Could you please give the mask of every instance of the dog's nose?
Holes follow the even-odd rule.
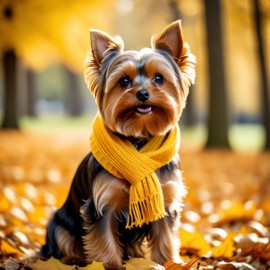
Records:
[[[145,89],[141,89],[143,90],[138,91],[136,94],[137,99],[143,102],[149,99],[150,95],[148,91]]]

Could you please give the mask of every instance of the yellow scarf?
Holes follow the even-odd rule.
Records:
[[[138,152],[129,140],[123,140],[105,127],[104,122],[101,116],[98,113],[93,124],[93,130],[90,139],[91,151],[98,162],[108,171],[117,178],[125,179],[131,184],[130,188],[129,207],[129,215],[126,228],[130,229],[134,226],[141,226],[149,223],[164,217],[165,213],[163,195],[160,183],[155,171],[169,162],[178,151],[180,144],[180,135],[179,128],[177,124],[167,135],[155,137],[148,141]]]

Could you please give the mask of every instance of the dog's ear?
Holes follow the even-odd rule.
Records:
[[[189,91],[189,86],[195,82],[195,67],[196,59],[194,55],[190,51],[188,44],[183,41],[181,25],[181,21],[179,20],[174,22],[169,25],[158,35],[157,35],[152,38],[152,48],[155,49],[165,50],[170,53],[179,67],[182,74],[182,78],[181,83],[186,98]]]
[[[106,33],[98,30],[90,30],[90,36],[91,48],[93,57],[98,65],[100,66],[104,57],[106,51],[111,50],[116,50],[120,51],[123,50],[124,45],[122,40],[119,36],[113,37],[112,37]]]
[[[161,49],[169,51],[170,53],[174,58],[175,59],[179,59],[179,56],[180,58],[183,46],[182,32],[181,29],[181,21],[179,20],[172,23],[165,28],[160,34],[156,35],[152,38],[152,47],[157,49]]]
[[[98,90],[100,85],[101,73],[101,66],[106,55],[110,54],[113,55],[124,50],[124,45],[123,40],[118,36],[114,38],[104,32],[97,30],[90,30],[90,40],[91,48],[88,52],[85,62],[84,78],[91,93],[97,98],[98,94]],[[108,60],[107,63],[108,65]]]

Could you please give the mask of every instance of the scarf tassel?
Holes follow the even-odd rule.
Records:
[[[138,227],[142,227],[143,224],[148,224],[159,219],[163,218],[165,215],[164,203],[163,194],[161,189],[159,185],[155,185],[156,177],[149,177],[145,179],[146,181],[141,182],[137,185],[132,185],[130,188],[130,203],[128,220],[126,225],[126,229],[131,229],[135,226]],[[148,184],[152,183],[152,185]]]

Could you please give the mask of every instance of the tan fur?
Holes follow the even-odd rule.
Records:
[[[56,212],[49,226],[46,244],[43,248],[41,254],[46,257],[54,256],[58,257],[67,256],[80,257],[88,263],[99,261],[103,263],[105,268],[122,269],[122,260],[132,257],[146,257],[149,253],[151,259],[161,264],[168,260],[179,262],[179,254],[180,242],[178,233],[180,224],[180,216],[182,209],[182,200],[186,193],[182,180],[178,154],[167,164],[156,171],[162,189],[166,214],[164,218],[158,220],[130,230],[126,229],[127,218],[129,213],[129,191],[130,185],[127,180],[114,177],[103,168],[94,157],[93,153],[89,153],[81,163],[76,173],[67,199],[63,206]],[[124,43],[120,37],[113,37],[101,31],[95,30],[90,30],[91,46],[86,59],[84,77],[90,91],[95,97],[99,112],[103,119],[106,127],[115,133],[124,140],[129,140],[138,150],[153,137],[168,134],[173,127],[177,125],[185,105],[190,85],[195,81],[195,57],[191,54],[188,46],[183,40],[180,21],[176,21],[168,26],[159,34],[152,38],[151,48],[145,48],[140,51],[124,51]]]
[[[76,240],[67,230],[62,227],[59,226],[56,230],[56,234],[57,244],[62,253],[69,257],[82,257],[81,248],[78,248],[79,246],[78,242]]]
[[[179,118],[182,111],[181,102],[181,90],[175,77],[173,69],[163,57],[156,53],[145,50],[141,52],[132,52],[132,61],[126,62],[121,66],[117,62],[121,62],[121,58],[125,58],[131,55],[131,52],[124,53],[111,64],[112,72],[108,81],[103,101],[104,111],[104,118],[109,128],[113,131],[120,133],[127,137],[131,136],[136,137],[150,137],[154,135],[162,135],[168,132]],[[140,116],[136,111],[136,107],[141,103],[136,97],[136,93],[142,88],[147,89],[152,97],[145,104],[153,107],[151,115]],[[134,86],[123,90],[117,82],[127,73],[129,78],[134,81]],[[164,85],[155,85],[153,82],[154,75],[159,73],[164,75],[165,81]],[[141,75],[139,70],[135,66],[142,62],[146,62],[145,67],[147,74]]]
[[[124,209],[128,209],[129,205],[129,183],[123,179],[119,179],[105,172],[101,173],[97,176],[93,185],[93,197],[97,212],[103,217],[107,209],[105,221],[107,229],[103,235],[98,224],[94,224],[85,228],[88,232],[84,238],[84,248],[86,251],[87,260],[89,263],[95,260],[101,260],[106,266],[111,266],[116,264],[121,268],[123,251],[118,239],[118,232],[116,226],[118,213]],[[130,257],[146,257],[145,250],[150,251],[151,259],[162,264],[169,259],[180,262],[179,253],[180,243],[178,233],[180,222],[180,213],[182,209],[182,198],[187,193],[183,183],[180,169],[177,169],[171,174],[161,176],[159,170],[156,172],[160,179],[161,185],[163,191],[166,213],[166,218],[154,222],[150,233],[151,237],[144,243],[146,250],[140,242],[131,247],[127,247],[126,251]],[[83,217],[87,215],[84,210],[89,202],[86,202],[81,211]],[[179,158],[177,154],[173,160],[177,164]]]
[[[105,221],[107,221],[106,226],[107,230],[103,234],[100,230],[98,224],[93,224],[92,226],[88,226],[86,229],[88,233],[83,237],[85,253],[87,262],[90,263],[94,261],[100,261],[107,267],[116,267],[121,268],[122,262],[122,256],[123,252],[120,246],[117,235],[116,236],[117,228],[114,226],[118,223],[114,222],[113,223],[115,216],[114,212],[111,208],[107,215],[106,213],[107,217]]]
[[[165,28],[161,33],[152,38],[152,48],[145,48],[140,51],[123,51],[123,41],[118,37],[114,38],[103,32],[99,32],[95,30],[91,32],[91,42],[92,48],[89,52],[85,62],[86,66],[84,76],[90,90],[95,96],[99,109],[102,114],[107,125],[112,131],[117,132],[127,137],[135,137],[150,138],[154,136],[166,134],[178,120],[184,109],[190,86],[195,80],[195,70],[194,66],[196,61],[195,56],[191,54],[188,44],[183,41],[180,21],[177,21]],[[140,103],[134,94],[141,88],[147,89],[152,97],[145,104],[153,108],[151,116],[147,115],[142,116],[136,112],[136,108]],[[160,49],[170,53],[180,72],[180,78],[175,77],[175,71],[170,63],[165,57],[160,54]],[[124,76],[126,76],[132,81],[132,85],[126,89],[122,89],[117,82]],[[166,82],[162,85],[156,85],[153,81],[154,75],[159,73],[163,75]],[[106,75],[102,71],[102,65],[107,66]],[[141,69],[142,63],[145,63],[143,73]]]
[[[89,54],[86,61],[85,78],[91,92],[95,95],[98,106],[106,125],[109,129],[126,137],[149,139],[154,136],[164,135],[176,124],[184,108],[190,85],[194,83],[195,75],[195,57],[191,54],[188,45],[183,42],[180,20],[168,26],[158,35],[152,38],[152,48],[146,48],[139,51],[123,51],[123,42],[106,34],[94,31],[91,35],[92,50]],[[99,240],[94,239],[94,235],[98,233],[98,228],[88,228],[89,234],[84,238],[85,248],[91,259],[102,255],[102,259],[109,265],[112,258],[120,267],[121,255],[123,251],[117,240],[117,235],[113,235],[115,220],[121,209],[128,209],[128,191],[129,185],[124,181],[107,174],[98,175],[93,186],[93,196],[97,211],[100,215],[104,215],[104,209],[110,209],[106,219],[110,228],[106,235],[100,236]],[[152,260],[162,263],[169,259],[179,262],[179,253],[180,243],[178,235],[180,214],[182,207],[182,198],[186,192],[182,182],[180,169],[176,168],[166,173],[157,172],[162,188],[167,216],[163,219],[153,222],[147,244],[151,251]],[[151,114],[139,114],[137,108],[143,103],[135,96],[142,88],[149,93],[150,98],[144,101],[144,106],[151,106]],[[126,247],[131,257],[138,253],[143,255],[142,242],[130,247]],[[154,81],[157,74],[161,74],[164,79],[164,83],[159,84]],[[125,88],[119,83],[122,78],[126,78],[131,82]],[[174,163],[178,163],[179,158],[177,154]],[[115,251],[115,258],[110,254]]]

